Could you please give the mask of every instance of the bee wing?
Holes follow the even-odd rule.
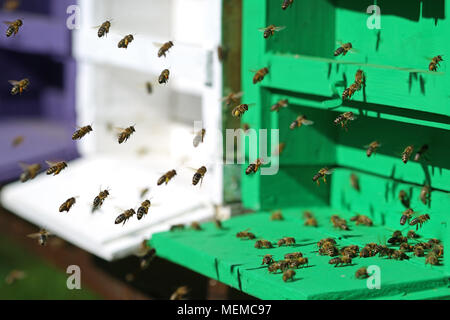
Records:
[[[268,28],[264,27],[262,28],[258,28],[258,31],[263,32]]]
[[[19,162],[18,164],[21,168],[22,170],[26,170],[31,166],[28,164],[23,162]]]
[[[153,44],[155,47],[159,47],[159,48],[163,46],[164,44],[165,43],[153,42]]]
[[[41,233],[40,232],[36,233],[28,234],[27,237],[35,239],[36,238],[40,237],[41,235]]]
[[[18,85],[20,82],[21,81],[13,80],[8,80],[8,82],[12,85]]]
[[[314,123],[314,122],[310,120],[304,119],[303,121],[302,119],[302,124],[307,126],[309,125],[313,125]]]
[[[11,25],[15,22],[11,21],[3,21],[4,24],[9,25]]]
[[[328,175],[332,174],[335,170],[336,169],[329,169],[324,173],[327,175]]]
[[[276,31],[280,31],[286,28],[286,26],[278,26],[280,27],[275,27],[274,30]]]
[[[56,165],[60,162],[62,161],[46,161],[48,160],[45,161],[47,165],[52,166]]]

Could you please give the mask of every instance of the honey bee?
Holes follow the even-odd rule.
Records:
[[[225,96],[222,98],[220,100],[225,102],[226,106],[230,106],[233,103],[238,103],[239,99],[243,96],[243,92],[233,93],[235,92],[231,92],[226,96]]]
[[[400,250],[394,250],[392,254],[391,253],[390,258],[397,260],[408,260],[409,258],[405,253],[404,251]]]
[[[255,243],[254,247],[259,249],[262,248],[273,248],[273,247],[270,241],[266,240],[257,240]]]
[[[427,214],[423,214],[425,215],[421,215],[415,218],[409,222],[409,225],[413,226],[416,225],[416,229],[417,231],[420,226],[421,228],[423,224],[430,219],[430,216]]]
[[[242,231],[241,231],[236,234],[237,239],[238,238],[245,239],[255,239],[255,235],[252,233],[247,230],[249,229]]]
[[[414,146],[412,145],[410,145],[406,147],[402,153],[401,156],[402,161],[406,164],[410,158],[413,152],[414,148]]]
[[[112,21],[108,20],[104,22],[99,26],[94,27],[97,28],[99,28],[97,34],[99,38],[103,37],[108,35],[111,24],[111,22]],[[129,42],[131,42],[130,40]]]
[[[8,27],[6,31],[6,36],[9,37],[12,35],[14,35],[14,36],[19,32],[19,28],[23,25],[23,21],[21,19],[17,19],[17,20],[10,22],[12,21],[5,21],[4,23],[9,26]]]
[[[314,122],[310,120],[307,120],[306,116],[302,115],[300,115],[290,124],[289,128],[292,130],[296,128],[298,128],[302,126],[302,125],[306,125],[306,126],[314,124]]]
[[[295,238],[291,237],[285,237],[281,239],[277,242],[277,244],[279,247],[284,245],[287,246],[293,245],[297,242],[295,242]]]
[[[14,147],[16,147],[23,143],[24,139],[25,139],[24,136],[19,136],[15,137],[12,141],[11,145]]]
[[[356,119],[356,116],[354,116],[353,112],[345,112],[337,117],[334,121],[334,124],[338,125],[339,123],[343,129],[344,127],[346,131],[348,130],[347,127],[349,121],[352,121]]]
[[[341,218],[337,215],[332,215],[330,219],[330,220],[335,228],[341,229],[344,230],[349,230],[349,228],[347,224],[345,219]]]
[[[150,190],[147,186],[146,188],[143,188],[140,192],[140,197],[141,199],[145,197],[149,191]]]
[[[172,232],[178,230],[184,230],[185,226],[184,224],[175,224],[177,225],[173,225],[170,227],[170,231]]]
[[[425,255],[425,251],[423,247],[419,245],[414,247],[414,255],[418,257],[423,257]]]
[[[326,239],[321,239],[317,244],[318,247],[320,248],[324,246],[324,245],[328,243],[332,245],[336,245],[336,241],[332,238],[324,238]]]
[[[360,191],[359,178],[356,174],[352,173],[350,176],[350,183],[353,188],[357,191]]]
[[[433,244],[431,250],[432,248],[432,252],[436,254],[439,258],[440,257],[443,255],[443,245],[441,244]]]
[[[64,211],[69,212],[69,211],[71,208],[76,202],[76,201],[75,197],[72,197],[68,199],[59,207],[59,212],[63,212]]]
[[[168,69],[164,69],[161,73],[158,79],[159,84],[164,84],[162,83],[166,84],[168,82],[170,73]]]
[[[206,130],[202,128],[199,132],[198,131],[194,137],[193,142],[193,146],[196,147],[201,143],[199,142],[203,143]]]
[[[259,169],[262,164],[263,164],[262,160],[258,158],[255,162],[250,164],[247,168],[245,172],[247,176],[248,175],[254,173],[256,173]]]
[[[437,69],[440,65],[438,64],[442,61],[444,61],[441,54],[432,58],[430,63],[429,66],[429,71],[437,71]]]
[[[177,288],[175,292],[171,295],[170,300],[185,300],[187,295],[189,292],[189,288],[186,286],[182,286],[178,288]]]
[[[400,190],[399,195],[399,199],[403,205],[404,206],[407,208],[411,207],[410,206],[410,201],[409,197],[405,191],[404,190]]]
[[[249,106],[254,105],[252,104],[240,104],[233,108],[232,112],[232,116],[238,118],[239,118],[247,111],[248,111]]]
[[[139,249],[135,254],[140,260],[140,266],[141,270],[143,270],[147,268],[150,263],[156,256],[156,250],[147,244],[147,240],[143,240]]]
[[[221,229],[223,228],[221,220],[217,219],[219,218],[214,218],[214,220],[213,221],[217,229]]]
[[[329,264],[334,264],[335,266],[336,267],[340,265],[341,266],[346,265],[350,265],[352,262],[352,258],[348,256],[340,256],[342,257],[331,258],[333,259],[329,260]]]
[[[320,255],[336,256],[339,254],[338,250],[334,243],[330,242],[326,242],[322,245],[320,246],[318,251]]]
[[[196,172],[193,177],[192,182],[192,183],[194,186],[198,184],[199,180],[201,186],[205,173],[206,175],[207,170],[205,166],[201,166]]]
[[[294,0],[283,0],[281,8],[284,10],[285,10],[290,6],[293,4]]]
[[[372,220],[368,217],[364,215],[357,214],[357,215],[351,218],[350,220],[356,222],[356,225],[360,225],[360,224],[368,226],[372,226],[373,224]]]
[[[39,172],[41,168],[41,165],[39,164],[38,163],[29,165],[25,163],[20,162],[19,165],[22,169],[23,171],[20,176],[20,181],[23,182],[34,179]]]
[[[255,84],[262,81],[267,74],[269,73],[269,69],[267,67],[263,67],[265,68],[259,69],[259,70],[255,72],[255,74],[253,78],[253,84]]]
[[[352,49],[352,45],[349,41],[349,43],[345,43],[343,44],[334,51],[334,56],[338,56],[342,54],[344,56]]]
[[[435,265],[439,265],[439,259],[438,255],[433,252],[430,252],[427,256],[425,262],[425,264]]]
[[[365,76],[363,70],[359,69],[358,69],[355,75],[355,83],[359,85],[360,85],[360,86],[365,84]]]
[[[419,197],[422,202],[422,203],[426,205],[430,199],[430,196],[431,190],[430,186],[426,185],[424,185],[421,190]]]
[[[115,224],[119,224],[123,222],[123,226],[124,225],[126,221],[127,221],[136,213],[134,209],[128,209],[119,215],[115,220]]]
[[[10,285],[14,283],[15,281],[23,279],[26,275],[25,272],[24,272],[20,270],[12,270],[7,276],[5,279],[5,283],[8,285]]]
[[[119,130],[118,137],[118,143],[121,144],[124,142],[126,142],[135,131],[134,125],[127,128],[116,128]]]
[[[53,235],[51,234],[46,230],[45,229],[41,229],[38,233],[28,234],[27,237],[35,239],[37,238],[38,239],[38,243],[42,246],[45,246],[47,243],[49,236]]]
[[[402,232],[398,230],[394,231],[391,237],[386,241],[391,244],[395,244],[400,243],[407,242],[407,238],[405,237],[403,237]]]
[[[423,145],[422,145],[418,152],[415,155],[414,159],[415,161],[419,161],[423,155],[429,148],[430,147],[426,144],[425,144]]]
[[[109,190],[105,189],[105,190],[99,192],[99,193],[94,199],[92,207],[92,213],[101,207],[104,201],[109,195]]]
[[[153,86],[152,82],[148,81],[145,84],[146,90],[148,94],[152,94],[153,90]]]
[[[280,31],[286,28],[284,27],[286,26],[282,26],[278,27],[274,25],[273,25],[266,26],[268,27],[258,29],[258,30],[263,32],[263,36],[266,40],[275,34],[275,32]]]
[[[359,252],[359,247],[356,245],[351,245],[349,246],[343,247],[340,251],[341,255],[346,256],[348,256],[352,258],[357,257]]]
[[[282,220],[284,219],[281,211],[279,210],[277,211],[275,211],[271,214],[270,219],[271,220],[273,221]]]
[[[123,39],[120,40],[118,44],[118,48],[128,48],[129,43],[131,43],[134,39],[133,35],[132,34],[128,34],[130,35],[126,35]]]
[[[273,263],[274,263],[273,256],[269,254],[266,254],[263,258],[261,265],[262,265],[266,264],[269,265]]]
[[[413,246],[412,246],[406,242],[404,242],[400,244],[399,249],[400,250],[404,251],[409,252],[413,251]]]
[[[342,96],[342,100],[350,99],[354,94],[355,92],[360,90],[361,86],[361,85],[357,83],[354,83],[350,85],[351,86],[347,88],[343,91]]]
[[[321,169],[313,176],[312,180],[313,182],[317,182],[317,185],[320,185],[320,178],[323,178],[324,183],[326,183],[326,175],[329,175],[333,173],[334,169],[329,169],[326,167],[325,167]]]
[[[167,172],[158,179],[157,184],[158,186],[163,184],[164,182],[167,186],[167,183],[177,174],[176,170],[171,170]]]
[[[309,263],[308,258],[304,257],[300,257],[292,261],[291,262],[291,266],[299,267],[301,266],[302,268],[309,265]]]
[[[15,80],[9,80],[8,82],[13,86],[11,90],[11,95],[23,94],[22,93],[23,91],[28,89],[30,82],[28,78],[26,78],[19,81]]]
[[[92,125],[86,125],[88,126],[79,127],[79,129],[75,131],[73,135],[72,136],[72,140],[75,140],[80,139],[93,130],[91,126]]]
[[[414,212],[411,208],[407,208],[402,214],[402,215],[400,219],[400,224],[403,225],[408,221],[409,221],[412,216],[414,213]]]
[[[368,145],[364,147],[367,148],[366,154],[368,158],[369,157],[374,153],[376,153],[377,149],[382,145],[377,141],[373,141]]]
[[[315,217],[309,217],[308,219],[307,217],[304,223],[305,226],[309,226],[316,227],[318,226],[318,223]]]
[[[282,278],[284,282],[289,281],[287,280],[292,280],[294,276],[297,273],[293,270],[291,269],[287,269],[289,270],[286,270],[283,274]]]
[[[271,111],[277,111],[277,112],[282,108],[284,108],[288,106],[288,99],[282,99],[280,100],[272,106],[271,107]]]
[[[407,234],[407,238],[414,239],[420,238],[420,234],[419,236],[415,231],[411,230],[409,230]]]
[[[288,260],[297,259],[303,257],[303,254],[300,252],[295,252],[293,253],[289,253],[284,255],[284,259]]]
[[[166,54],[170,48],[174,45],[172,41],[169,41],[163,44],[162,45],[158,51],[158,57],[162,57],[162,56],[166,57]]]
[[[358,279],[364,279],[369,277],[369,274],[367,273],[367,269],[366,267],[362,267],[356,271],[355,276]]]
[[[67,163],[63,161],[57,162],[46,161],[49,167],[46,172],[47,175],[49,175],[53,174],[54,176],[58,174],[67,167]]]
[[[147,214],[149,209],[151,205],[151,204],[150,200],[146,200],[142,202],[140,207],[138,208],[137,213],[137,219],[140,220],[143,216]]]

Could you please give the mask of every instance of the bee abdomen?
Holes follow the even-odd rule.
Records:
[[[157,184],[158,185],[159,185],[163,184],[166,180],[166,175],[164,175],[158,179]]]
[[[14,28],[13,26],[9,26],[6,31],[6,36],[9,37],[13,34],[15,29]]]
[[[195,173],[193,177],[192,183],[193,185],[197,185],[201,178],[201,174],[197,173]]]
[[[255,170],[255,164],[250,164],[247,168],[245,173],[247,174],[245,175],[248,175],[254,172]]]
[[[139,221],[144,215],[148,213],[148,208],[142,206],[142,207],[139,208],[137,212],[137,217]]]
[[[118,224],[124,221],[125,219],[125,215],[123,214],[119,215],[115,220],[115,224]]]
[[[343,47],[340,47],[336,49],[334,53],[334,56],[337,56],[343,53],[344,49]]]

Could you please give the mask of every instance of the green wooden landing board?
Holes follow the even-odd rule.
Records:
[[[328,264],[329,257],[318,255],[316,243],[320,239],[326,237],[335,237],[340,245],[356,244],[361,246],[369,242],[379,242],[382,237],[389,237],[391,232],[382,227],[375,227],[352,226],[351,231],[338,231],[331,228],[328,218],[337,211],[326,207],[310,208],[319,219],[319,228],[303,227],[302,208],[283,210],[284,221],[270,221],[270,212],[260,212],[230,219],[223,223],[223,230],[219,230],[211,223],[204,223],[202,231],[188,230],[155,234],[150,243],[158,250],[158,255],[234,287],[256,297],[264,299],[373,299],[377,298],[396,299],[403,299],[408,296],[423,299],[430,298],[448,297],[449,278],[444,274],[444,267],[425,265],[424,258],[413,257],[410,261],[397,261],[384,258],[355,258],[352,266],[336,267]],[[282,259],[285,253],[300,251],[309,259],[309,267],[297,270],[294,282],[283,283],[281,274],[269,274],[266,268],[261,265],[262,255],[271,253],[275,259]],[[285,236],[294,236],[297,243],[295,247],[277,247],[270,249],[254,249],[255,240],[241,240],[235,237],[236,233],[250,227],[250,230],[260,239],[266,239],[275,242]],[[354,274],[358,267],[376,265],[381,269],[381,289],[367,289],[366,280],[355,279]],[[348,218],[350,213],[339,213]]]

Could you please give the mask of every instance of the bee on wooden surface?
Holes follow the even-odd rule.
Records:
[[[287,8],[293,4],[294,0],[283,0],[281,8],[283,9],[281,10],[286,10]]]
[[[186,297],[190,290],[189,289],[187,286],[182,286],[178,288],[177,288],[175,292],[171,295],[170,300],[186,300]]]
[[[350,183],[353,188],[354,189],[359,192],[360,190],[359,178],[356,174],[352,173],[350,176]]]
[[[341,218],[337,215],[332,215],[330,219],[334,227],[343,230],[349,230],[349,228],[347,224],[345,219]]]
[[[274,264],[273,256],[269,254],[267,254],[263,257],[261,265],[267,264],[268,265],[272,264],[273,262]]]
[[[200,185],[201,185],[205,174],[206,174],[207,170],[205,166],[201,166],[196,172],[193,176],[192,183],[194,186],[198,184],[200,181]]]
[[[118,131],[119,129],[118,138],[118,143],[121,144],[124,142],[126,142],[135,131],[134,125],[127,128],[117,128]]]
[[[423,257],[425,255],[425,251],[423,247],[419,245],[420,246],[414,246],[414,255],[418,257]]]
[[[119,224],[123,222],[123,226],[124,225],[126,221],[127,221],[136,213],[134,209],[128,209],[119,215],[115,220],[115,224]]]
[[[303,256],[302,252],[295,252],[293,253],[289,253],[284,255],[284,259],[288,260],[297,259],[303,257]]]
[[[158,79],[159,84],[164,84],[162,83],[166,84],[167,83],[169,79],[170,71],[168,69],[164,69],[161,73]]]
[[[423,214],[425,215],[421,215],[415,218],[409,222],[409,225],[413,226],[416,225],[416,230],[417,230],[422,227],[423,224],[430,219],[430,216],[427,214]]]
[[[22,144],[25,138],[24,136],[17,136],[12,140],[11,144],[13,148],[17,147]]]
[[[437,69],[440,65],[439,63],[442,61],[444,61],[441,54],[432,58],[430,63],[429,66],[429,71],[437,71]]]
[[[402,161],[406,164],[410,158],[413,152],[414,148],[414,146],[412,145],[410,145],[406,147],[402,153],[401,156]]]
[[[360,224],[367,226],[371,226],[373,225],[373,221],[368,217],[364,215],[357,214],[357,215],[351,218],[350,220],[356,222],[356,225],[362,225]]]
[[[402,204],[407,208],[411,207],[410,206],[410,200],[408,195],[404,190],[400,190],[399,195],[398,197]]]
[[[9,80],[8,82],[13,86],[11,90],[11,95],[23,94],[22,93],[23,91],[28,89],[29,85],[30,85],[30,81],[28,78],[24,78],[24,79],[18,81],[16,80]]]
[[[430,186],[426,185],[424,185],[421,190],[419,197],[422,203],[426,205],[430,199],[430,196],[431,190]]]
[[[69,211],[71,208],[76,202],[76,201],[75,197],[72,197],[68,199],[59,207],[59,212],[63,212],[64,211],[69,212]]]
[[[352,45],[349,41],[349,43],[344,43],[334,51],[334,56],[338,56],[342,54],[344,56],[352,49]]]
[[[254,105],[252,104],[240,104],[233,108],[232,112],[232,116],[238,118],[239,118],[247,111],[248,111],[249,106]]]
[[[378,141],[374,141],[368,145],[367,145],[364,147],[367,148],[366,154],[368,158],[369,157],[374,153],[376,153],[377,150],[381,145]]]
[[[425,264],[435,265],[439,265],[439,257],[433,252],[429,252],[427,256],[425,262]]]
[[[23,182],[34,179],[39,172],[41,168],[41,165],[37,163],[35,164],[28,165],[28,164],[21,162],[19,162],[19,166],[21,167],[23,171],[20,176],[20,181]]]
[[[237,239],[238,238],[245,239],[255,239],[255,235],[252,233],[247,230],[249,229],[242,231],[241,231],[236,234]]]
[[[352,258],[351,258],[348,256],[340,256],[342,257],[331,258],[333,259],[329,260],[329,264],[334,264],[335,267],[346,265],[348,265],[352,264]]]
[[[292,130],[296,128],[300,128],[303,125],[307,125],[305,126],[312,125],[315,123],[312,121],[307,119],[306,116],[302,115],[300,115],[290,124],[289,128]]]
[[[76,130],[72,136],[72,140],[75,140],[80,139],[93,130],[91,126],[92,125],[86,125],[88,126],[79,127],[78,130]]]
[[[108,33],[111,26],[111,20],[107,20],[104,22],[99,26],[94,27],[94,28],[98,28],[98,30],[97,34],[99,38],[104,37],[102,36],[107,36]],[[131,42],[130,40],[129,42]]]
[[[203,230],[202,229],[201,225],[196,221],[191,222],[191,226],[190,224],[191,229],[199,231]]]
[[[195,134],[193,141],[193,146],[197,148],[200,143],[203,143],[204,139],[204,138],[206,131],[203,127],[202,129]]]
[[[12,35],[14,35],[14,36],[19,32],[19,28],[23,25],[23,21],[20,19],[18,19],[14,21],[5,21],[4,23],[9,26],[8,27],[6,31],[6,36],[9,37]]]
[[[9,272],[5,279],[5,282],[7,285],[11,285],[18,280],[24,279],[26,275],[24,271],[18,270],[13,270]]]
[[[390,257],[391,259],[398,260],[408,260],[409,258],[410,257],[406,255],[404,251],[400,250],[395,250]]]
[[[273,247],[271,242],[267,240],[257,240],[255,243],[254,247],[259,249],[262,248],[273,248]]]
[[[157,55],[158,57],[162,57],[162,56],[166,57],[167,52],[168,54],[169,49],[173,47],[173,45],[174,45],[172,41],[168,41],[161,45],[160,49],[158,51]]]
[[[279,210],[272,212],[270,218],[270,220],[274,221],[278,220],[282,220],[284,219],[281,211]]]
[[[369,274],[367,273],[367,269],[366,267],[362,267],[360,268],[356,271],[355,276],[358,279],[364,279],[369,277]]]
[[[172,232],[178,230],[183,230],[185,229],[185,225],[183,224],[174,224],[176,225],[172,225],[170,228],[171,233]]]
[[[230,106],[232,104],[237,104],[239,100],[243,95],[243,92],[233,93],[235,92],[230,92],[229,94],[220,99],[220,101],[224,101],[226,105],[226,106]]]
[[[263,164],[262,160],[258,158],[255,162],[252,163],[247,167],[245,172],[247,176],[248,175],[254,173],[256,173],[259,169],[262,164]]]
[[[420,149],[419,149],[415,155],[414,159],[415,161],[419,161],[422,157],[424,154],[425,153],[426,153],[429,148],[430,147],[426,144],[425,144],[423,145],[422,145]]]
[[[266,67],[264,67],[255,72],[255,74],[253,78],[253,84],[255,84],[262,81],[267,74],[269,73],[269,69]]]
[[[143,201],[137,211],[137,219],[139,220],[144,217],[143,216],[147,214],[149,209],[151,205],[151,204],[150,200],[146,199],[148,200]]]
[[[164,182],[167,185],[170,180],[177,174],[176,170],[171,170],[167,172],[158,179],[157,184],[158,186],[163,184]]]
[[[51,234],[47,231],[48,230],[42,229],[37,233],[28,234],[27,237],[35,239],[38,239],[38,242],[41,246],[45,246],[47,243],[49,236],[53,235]]]
[[[295,238],[291,237],[285,237],[281,239],[277,242],[277,244],[279,247],[284,245],[286,246],[290,246],[295,244],[296,242],[295,243]]]
[[[49,167],[46,172],[47,175],[49,175],[53,174],[54,176],[58,174],[67,167],[67,163],[63,161],[57,162],[46,161],[46,162]]]
[[[334,169],[329,169],[326,167],[325,167],[321,169],[313,176],[312,180],[313,182],[317,182],[317,185],[320,185],[320,178],[322,178],[325,184],[326,182],[326,175],[329,175],[333,173]]]
[[[339,123],[343,129],[344,128],[347,132],[348,129],[348,125],[349,121],[352,121],[356,119],[356,116],[352,113],[354,112],[345,112],[337,117],[334,121],[334,124],[338,125]]]
[[[104,201],[109,195],[109,190],[105,189],[105,190],[99,192],[99,193],[94,199],[92,207],[92,213],[97,210],[101,207]]]
[[[289,281],[287,280],[292,280],[294,276],[297,273],[293,270],[291,269],[287,269],[289,270],[286,270],[283,274],[282,278],[284,282]]]
[[[120,40],[118,44],[118,48],[123,48],[127,49],[129,44],[134,40],[134,38],[132,34],[128,34],[130,35],[126,35],[123,39]]]
[[[282,99],[278,101],[278,102],[271,106],[271,110],[272,112],[274,111],[278,112],[281,108],[284,108],[288,106],[288,99]]]
[[[276,31],[277,32],[280,31],[286,28],[285,26],[280,26],[278,27],[274,25],[270,25],[264,28],[259,28],[258,30],[262,32],[263,32],[263,36],[266,40],[267,39],[274,35]]]

